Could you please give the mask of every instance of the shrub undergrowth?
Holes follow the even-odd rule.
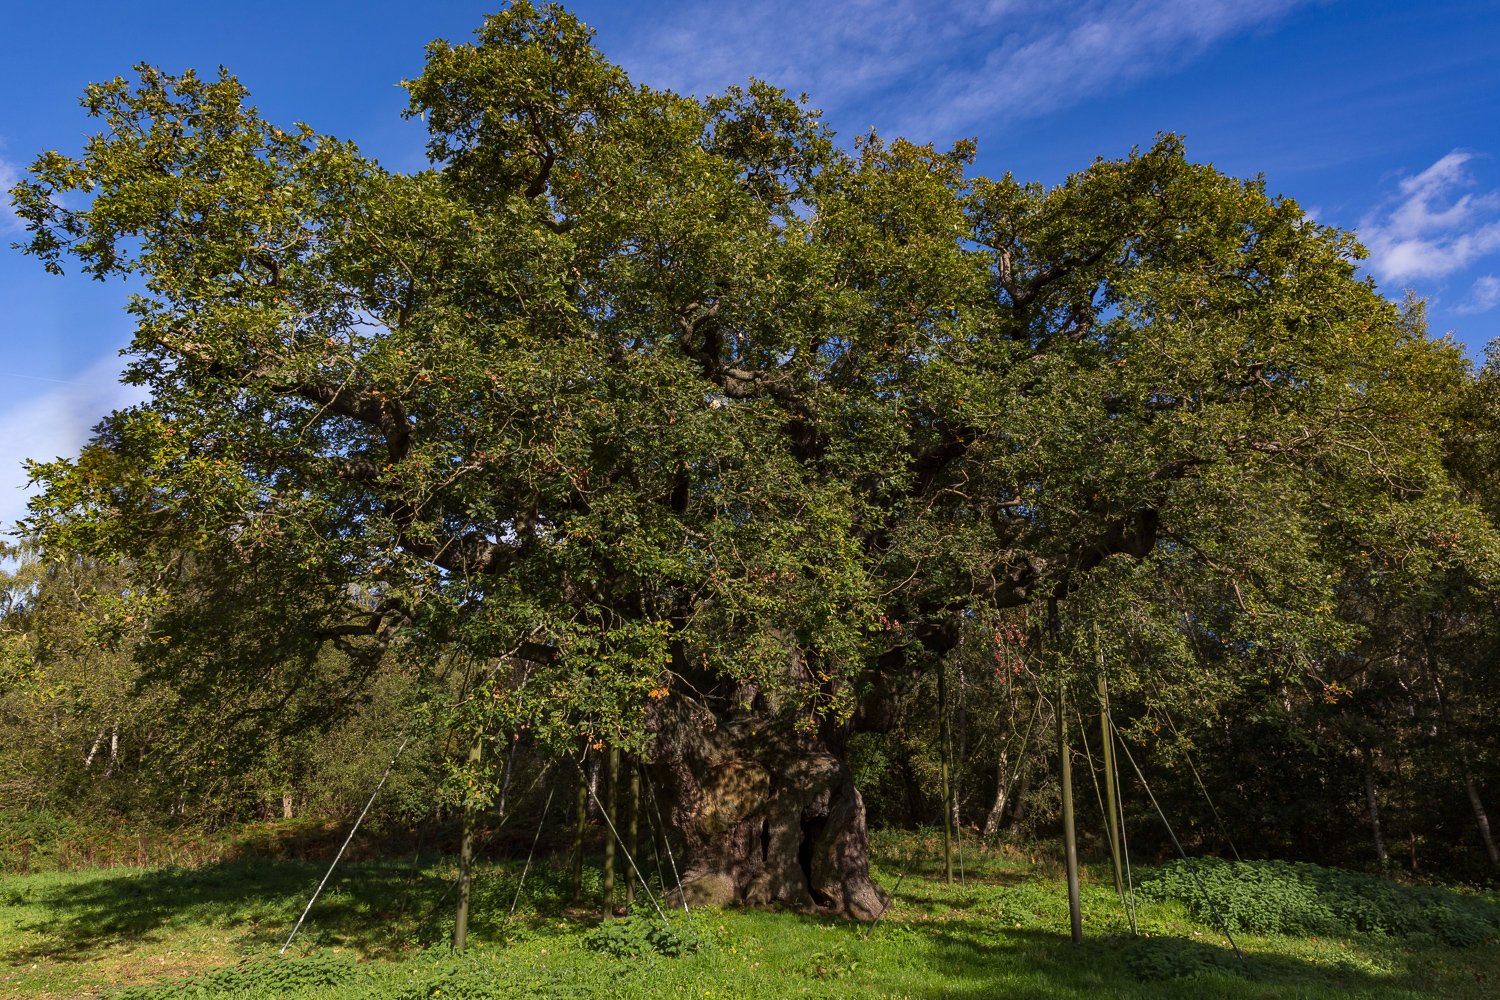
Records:
[[[676,957],[696,950],[699,944],[692,936],[673,926],[643,915],[633,915],[624,919],[605,921],[584,936],[583,943],[587,948],[618,958],[634,958],[655,953],[669,957]]]
[[[1291,935],[1374,934],[1439,942],[1459,948],[1481,944],[1500,930],[1500,905],[1441,888],[1400,884],[1380,877],[1296,862],[1274,861],[1227,862],[1205,859],[1194,864],[1202,890],[1185,863],[1178,861],[1167,865],[1141,883],[1140,891],[1147,900],[1180,900],[1195,918],[1213,926],[1215,910],[1232,932]]]
[[[289,960],[268,960],[244,961],[182,984],[166,984],[128,988],[113,995],[113,1000],[155,1000],[167,996],[183,1000],[232,1000],[238,998],[288,997],[300,994],[316,996],[321,991],[346,984],[358,974],[357,966],[352,956],[325,952]]]

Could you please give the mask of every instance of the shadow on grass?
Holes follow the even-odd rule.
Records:
[[[948,1000],[987,1000],[1001,994],[1010,1000],[1056,1000],[1061,997],[1179,998],[1241,1000],[1295,997],[1426,998],[1435,985],[1410,971],[1390,976],[1359,967],[1354,961],[1318,962],[1276,953],[1246,951],[1242,960],[1221,944],[1181,937],[1093,937],[1075,946],[1066,935],[1031,929],[999,928],[994,922],[961,919],[923,928],[924,945],[914,960],[945,971],[945,984],[913,991],[912,996]]]
[[[252,859],[188,869],[112,870],[91,873],[87,878],[32,876],[10,895],[34,915],[23,919],[19,927],[42,938],[39,943],[6,956],[11,960],[89,961],[107,949],[161,941],[197,930],[225,933],[251,952],[280,947],[327,868],[310,861]],[[454,867],[450,859],[438,858],[421,862],[379,861],[340,864],[303,925],[294,948],[335,945],[371,956],[439,943],[451,933]],[[479,866],[471,898],[471,935],[496,939],[504,928],[521,870],[518,863]],[[566,878],[556,867],[533,868],[526,882],[524,912],[517,912],[516,925],[543,926],[563,911]]]
[[[956,871],[951,885],[956,889],[965,884],[980,886],[1001,887],[1019,884],[1033,880],[1037,876],[1033,870],[1014,867],[985,866],[968,869],[960,876]],[[903,861],[899,859],[882,859],[881,873],[892,881],[904,872],[906,880],[928,881],[936,884],[944,882],[944,867],[941,860],[931,861],[924,859],[916,861]]]
[[[829,953],[812,975],[867,979],[868,991],[925,998],[1047,1000],[1070,997],[1199,998],[1361,997],[1388,1000],[1435,995],[1481,997],[1482,987],[1463,991],[1464,969],[1451,969],[1439,983],[1429,968],[1395,941],[1377,947],[1389,974],[1360,966],[1357,948],[1348,961],[1304,959],[1277,953],[1250,951],[1243,965],[1218,943],[1179,937],[1091,937],[1075,948],[1064,934],[1011,925],[968,901],[918,879],[901,893],[903,906],[942,908],[942,922],[896,916],[873,929],[823,917],[781,914],[748,924],[773,937],[793,940],[816,923],[838,938],[836,948],[791,946],[778,960],[809,963],[818,949]],[[97,872],[83,879],[36,876],[22,880],[23,929],[42,938],[25,953],[4,956],[9,961],[42,959],[84,963],[115,947],[184,939],[195,932],[227,936],[248,953],[270,957],[279,948],[325,869],[311,862],[255,860],[199,868]],[[314,908],[294,950],[301,952],[337,947],[367,955],[391,955],[444,942],[451,930],[453,859],[435,858],[414,866],[398,861],[343,864]],[[521,870],[520,861],[481,865],[471,898],[471,936],[501,946],[513,935],[532,939],[573,935],[593,917],[568,908],[568,867],[560,855],[532,866],[513,920],[509,916]],[[597,899],[597,868],[586,874],[584,896]],[[1021,910],[1031,902],[992,888],[991,905],[1004,893]],[[720,960],[705,954],[706,969]]]

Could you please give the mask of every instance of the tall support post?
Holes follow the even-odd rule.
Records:
[[[1118,894],[1124,899],[1125,891],[1121,846],[1117,777],[1115,768],[1113,735],[1111,729],[1107,682],[1103,672],[1101,655],[1100,660],[1100,670],[1097,683],[1100,706],[1100,718],[1102,739],[1106,820],[1115,882]]]
[[[1068,738],[1065,709],[1066,687],[1061,687],[1059,693],[1058,723],[1059,727],[1059,748],[1061,764],[1061,784],[1062,810],[1065,862],[1069,901],[1071,935],[1075,945],[1082,942],[1080,890],[1071,766],[1071,750]]]
[[[616,843],[612,835],[605,838],[602,865],[601,894],[601,905],[604,919],[611,919],[614,915]],[[620,755],[618,747],[612,746],[607,754],[605,807],[606,825],[614,822],[613,817],[617,815]]]
[[[1372,831],[1374,846],[1378,862],[1383,868],[1388,862],[1388,854],[1383,835],[1379,816],[1377,792],[1375,778],[1373,752],[1367,748],[1364,753],[1365,763],[1365,784],[1366,800]]]
[[[588,799],[588,778],[585,770],[581,765],[578,769],[578,781],[575,804],[575,820],[571,848],[572,857],[571,890],[570,899],[574,904],[582,900],[582,876],[585,838],[587,823]]]
[[[953,829],[951,775],[951,736],[948,711],[946,664],[940,661],[937,670],[937,678],[939,709],[939,746],[943,824],[943,849],[945,882],[951,884],[953,880]]]
[[[1065,863],[1069,901],[1071,937],[1074,944],[1082,943],[1081,909],[1071,764],[1071,751],[1068,739],[1066,717],[1066,677],[1059,676],[1057,715]],[[1055,647],[1058,631],[1056,598],[1048,598],[1048,626],[1049,636]],[[1061,658],[1056,661],[1061,669]]]
[[[454,932],[452,945],[455,952],[463,952],[466,943],[470,903],[470,894],[474,848],[476,810],[471,802],[465,802],[463,812],[459,878],[458,882]],[[468,765],[471,769],[478,767],[482,754],[482,739],[476,738],[470,747],[467,759]]]
[[[641,782],[639,761],[631,760],[629,764],[628,786],[627,847],[631,859],[640,858],[639,827],[641,796]],[[633,905],[636,880],[626,875],[626,906],[627,910]]]

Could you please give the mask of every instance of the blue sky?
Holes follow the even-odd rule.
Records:
[[[1317,220],[1358,231],[1372,253],[1365,269],[1392,298],[1409,288],[1428,300],[1433,333],[1451,332],[1475,356],[1500,333],[1500,4],[1492,0],[924,0],[653,0],[649,2],[578,2],[569,6],[596,29],[601,50],[641,82],[704,95],[754,75],[810,97],[844,138],[871,127],[923,141],[978,137],[981,172],[1056,183],[1097,156],[1120,156],[1166,129],[1186,135],[1190,156],[1238,175],[1264,174],[1271,193],[1291,195]],[[21,0],[7,12],[0,50],[0,180],[7,188],[41,149],[76,151],[91,125],[76,102],[86,84],[148,61],[170,70],[227,66],[247,85],[263,114],[275,121],[299,121],[355,141],[393,170],[422,166],[423,128],[399,118],[405,95],[395,84],[420,72],[424,43],[439,36],[464,41],[494,3],[261,0],[247,5],[134,0],[130,3]],[[0,248],[0,523],[18,517],[24,505],[20,459],[73,454],[100,415],[135,398],[115,381],[129,336],[124,285],[46,276],[34,261]],[[22,235],[8,209],[0,209],[0,241],[9,244]]]

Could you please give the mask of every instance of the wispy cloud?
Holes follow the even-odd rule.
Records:
[[[1475,154],[1455,150],[1414,176],[1403,179],[1396,194],[1380,210],[1365,219],[1358,232],[1370,253],[1368,268],[1383,282],[1445,278],[1500,250],[1500,191],[1473,192],[1474,182],[1468,167]],[[1482,301],[1484,289],[1476,283],[1476,302]]]
[[[1051,4],[1041,8],[1035,21],[1044,27],[1033,35],[1012,35],[989,53],[980,69],[965,75],[954,75],[945,81],[947,92],[936,95],[951,124],[956,125],[989,117],[1027,117],[1057,109],[1120,84],[1177,69],[1201,55],[1215,42],[1273,21],[1300,4],[1297,0],[1168,0],[1164,2],[1141,2],[1086,4],[1055,18]]]
[[[19,167],[0,155],[0,233],[8,234],[22,231],[23,225],[12,204],[9,192],[23,177]]]
[[[1455,311],[1462,314],[1477,314],[1487,312],[1500,304],[1500,276],[1492,275],[1484,275],[1475,280],[1471,288],[1469,298],[1458,306]]]
[[[987,0],[769,0],[728,11],[720,4],[683,1],[660,18],[651,36],[635,39],[628,69],[643,82],[703,95],[754,75],[793,91],[808,91],[816,105],[835,111],[854,104],[884,107],[882,126],[933,138],[987,122],[1029,118],[1059,109],[1126,82],[1177,69],[1226,37],[1272,23],[1310,0]]]
[[[0,370],[0,387],[11,391],[24,382],[47,382],[48,388],[40,394],[25,396],[13,391],[7,394],[22,400],[0,411],[0,530],[7,530],[26,513],[26,503],[35,492],[28,484],[23,462],[29,458],[44,461],[76,456],[95,425],[109,412],[143,400],[144,394],[141,388],[119,384],[118,377],[124,362],[112,352],[77,374],[75,380],[28,379]]]

